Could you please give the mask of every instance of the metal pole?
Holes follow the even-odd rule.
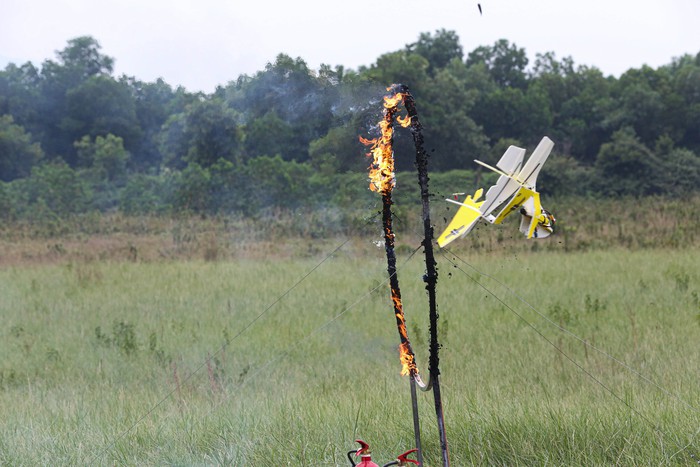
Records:
[[[416,381],[413,375],[410,378],[410,382],[411,396],[413,416],[414,432],[415,440],[415,446],[417,450],[417,457],[418,465],[422,467],[423,465],[423,458],[421,442],[420,425],[418,407],[417,396]]]

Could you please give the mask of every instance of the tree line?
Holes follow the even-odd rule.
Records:
[[[374,64],[355,70],[323,65],[312,71],[303,59],[281,54],[252,76],[242,75],[206,95],[170,85],[162,79],[148,83],[129,76],[113,76],[113,58],[103,55],[98,41],[88,36],[72,39],[55,57],[40,64],[9,64],[0,73],[0,217],[11,218],[115,210],[131,213],[167,213],[183,211],[253,215],[263,209],[342,204],[368,196],[364,181],[367,162],[358,136],[375,137],[385,87],[395,82],[408,85],[418,104],[431,169],[440,180],[464,179],[454,190],[470,190],[469,182],[479,177],[471,160],[476,158],[494,163],[509,144],[532,148],[544,134],[556,141],[555,151],[542,174],[541,188],[550,194],[594,196],[688,195],[700,188],[700,54],[679,56],[657,69],[646,66],[629,70],[619,77],[606,76],[596,67],[575,64],[571,57],[559,59],[552,52],[538,54],[531,65],[524,50],[504,39],[465,54],[454,31],[422,32],[416,42],[377,58]],[[398,171],[413,170],[413,149],[410,134],[398,130],[395,143]]]

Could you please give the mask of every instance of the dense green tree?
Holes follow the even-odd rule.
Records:
[[[267,64],[265,70],[258,72],[254,77],[244,76],[240,77],[234,85],[228,89],[227,97],[231,106],[241,112],[247,121],[263,116],[272,110],[281,118],[288,122],[292,123],[310,116],[316,111],[320,110],[321,99],[317,92],[318,89],[316,79],[304,60],[300,58],[294,59],[287,55],[279,54],[275,61]]]
[[[195,162],[190,162],[185,169],[181,171],[176,179],[174,188],[172,204],[176,212],[207,212],[211,202],[211,176],[208,170]]]
[[[57,53],[62,70],[58,74],[71,74],[76,83],[86,80],[91,77],[102,75],[108,75],[112,74],[114,61],[111,57],[106,56],[100,53],[101,47],[97,40],[89,36],[81,36],[68,41],[68,45],[62,50]],[[47,64],[43,66],[46,68]]]
[[[108,133],[105,137],[97,136],[93,141],[89,136],[85,136],[74,144],[78,155],[79,164],[84,167],[89,168],[99,180],[106,180],[110,181],[123,180],[126,176],[126,169],[129,157],[129,153],[125,150],[122,138]]]
[[[214,213],[224,213],[239,212],[249,215],[254,215],[256,208],[251,201],[253,188],[253,183],[247,173],[247,168],[241,164],[235,164],[230,161],[224,159],[220,159],[209,168],[211,201],[209,204],[209,210]]]
[[[279,117],[274,110],[267,113],[261,117],[253,120],[246,126],[245,131],[246,136],[244,145],[246,154],[248,158],[263,155],[279,155],[286,160],[301,160],[306,159],[306,155],[308,144],[299,138],[294,127],[289,124]]]
[[[14,212],[12,200],[9,194],[5,182],[0,181],[0,220],[4,221],[8,221],[14,218]]]
[[[632,69],[623,74],[617,82],[615,86],[614,92],[619,104],[615,110],[609,114],[606,123],[611,129],[617,129],[630,126],[645,145],[652,145],[660,135],[667,133],[663,116],[665,112],[665,106],[663,92],[661,88],[666,86],[668,78],[665,73],[653,69],[645,65],[640,69]]]
[[[174,89],[161,78],[152,83],[143,82],[134,78],[122,77],[119,81],[126,85],[130,90],[134,104],[136,116],[141,130],[141,136],[137,142],[129,148],[132,155],[130,162],[130,167],[137,171],[151,170],[160,166],[162,162],[162,157],[159,146],[159,138],[162,127],[170,116],[184,112],[187,105],[195,102],[199,97],[195,94],[188,93],[182,86]]]
[[[601,144],[609,138],[611,131],[606,129],[603,123],[611,107],[610,90],[610,80],[606,79],[598,69],[581,66],[576,67],[570,56],[558,61],[553,53],[537,54],[528,89],[529,92],[538,91],[542,97],[546,99],[551,115],[551,128],[548,134],[556,141],[557,147],[565,153],[572,155],[581,161],[592,164],[596,157]]]
[[[631,127],[625,127],[613,134],[611,142],[602,145],[595,163],[596,178],[595,182],[600,192],[604,195],[624,195],[641,196],[659,194],[663,193],[667,187],[659,175],[662,167],[662,162],[644,145]]]
[[[0,180],[5,181],[10,181],[17,178],[25,177],[29,175],[33,166],[43,158],[43,152],[38,143],[32,141],[31,135],[26,132],[24,128],[14,123],[14,118],[10,115],[0,115]]]
[[[544,54],[537,54],[529,82],[529,89],[536,90],[546,98],[549,109],[552,115],[553,124],[558,126],[561,122],[563,108],[566,103],[577,96],[579,92],[573,78],[576,73],[573,61],[570,57],[566,57],[559,62],[553,52],[549,52]]]
[[[336,84],[346,77],[343,68],[332,70],[325,65],[318,74],[312,72],[301,58],[293,59],[287,55],[279,54],[273,63],[268,63],[264,71],[258,72],[254,77],[242,76],[219,94],[224,95],[228,105],[240,113],[242,120],[256,135],[260,134],[263,123],[255,123],[259,119],[272,119],[283,134],[279,135],[266,134],[266,137],[276,138],[280,144],[287,146],[278,154],[285,154],[285,159],[303,161],[308,157],[308,144],[327,133],[334,121],[333,108]],[[251,147],[257,144],[265,145],[264,141],[248,141]]]
[[[534,142],[551,129],[553,121],[550,96],[542,86],[529,88],[525,68],[528,62],[524,49],[520,49],[505,40],[500,40],[491,47],[479,47],[470,53],[466,62],[468,69],[466,76],[467,86],[477,92],[476,100],[470,113],[477,124],[483,127],[483,131],[492,144],[503,138],[515,138],[528,143]]]
[[[89,207],[92,194],[88,184],[80,178],[78,173],[63,161],[57,161],[43,164],[33,167],[31,175],[27,178],[13,183],[21,182],[26,204],[25,209],[30,211],[38,207],[57,215],[63,215],[83,212]]]
[[[477,123],[483,127],[485,133],[494,142],[503,138],[516,138],[528,143],[537,142],[543,134],[547,134],[552,124],[551,112],[545,95],[537,88],[524,91],[517,88],[508,87],[498,89],[486,96],[479,99],[472,112]]]
[[[599,69],[580,66],[573,75],[567,77],[570,86],[573,90],[570,97],[561,105],[560,111],[555,118],[554,125],[557,132],[553,135],[559,139],[566,153],[572,154],[580,161],[590,165],[594,162],[601,144],[610,139],[611,132],[605,125],[606,116],[610,114],[614,104],[611,94],[611,81],[602,74]]]
[[[677,117],[676,123],[680,136],[676,141],[683,146],[692,149],[696,154],[700,154],[700,109],[700,51],[696,56],[686,55],[675,60],[669,67],[671,74],[671,86],[678,100],[672,110]]]
[[[476,63],[467,66],[464,77],[465,86],[477,96],[477,100],[495,91],[498,87],[492,77],[489,73],[485,63]]]
[[[331,128],[326,135],[309,143],[309,162],[316,171],[328,176],[333,174],[354,171],[360,172],[366,169],[369,164],[368,159],[362,155],[367,152],[367,148],[360,143],[358,137],[360,132],[356,124],[348,124]]]
[[[87,209],[112,209],[119,204],[126,213],[190,210],[213,213],[238,211],[250,215],[269,206],[293,207],[314,202],[344,202],[356,195],[347,171],[364,178],[368,162],[358,136],[375,137],[382,110],[381,99],[390,83],[407,84],[417,103],[433,172],[473,167],[474,157],[494,163],[510,143],[531,149],[546,134],[555,141],[555,152],[542,173],[542,190],[551,193],[601,193],[605,195],[685,194],[698,190],[700,141],[700,54],[677,57],[666,66],[630,69],[618,79],[592,67],[575,65],[571,57],[559,59],[551,52],[536,55],[531,70],[524,50],[505,40],[473,49],[466,57],[456,33],[444,29],[422,34],[404,48],[381,55],[372,65],[355,70],[324,65],[312,71],[303,59],[281,54],[252,76],[243,75],[209,95],[173,88],[161,79],[149,84],[130,77],[113,78],[113,59],[102,54],[99,42],[88,36],[71,39],[55,57],[40,64],[9,65],[0,72],[0,181],[5,179],[3,200],[15,214],[81,212]],[[411,132],[396,127],[394,146],[398,171],[413,171],[414,151]],[[489,176],[476,170],[476,177]],[[367,189],[358,182],[362,194]]]
[[[463,58],[463,50],[458,35],[453,31],[449,31],[441,29],[436,31],[434,36],[429,33],[421,33],[417,42],[407,45],[406,50],[410,53],[414,53],[419,55],[426,59],[429,65],[428,72],[432,74],[445,67],[452,61],[456,59],[462,62]]]
[[[387,86],[396,83],[404,84],[410,87],[413,93],[419,94],[425,89],[429,79],[429,72],[430,64],[426,58],[418,54],[403,50],[385,54],[379,57],[374,65],[364,71],[364,74],[370,79]]]
[[[247,164],[247,170],[251,183],[251,202],[258,206],[277,206],[285,208],[297,207],[310,200],[314,190],[309,184],[313,174],[313,169],[307,164],[294,161],[285,161],[279,156],[262,156],[250,160]]]
[[[424,125],[424,137],[429,143],[429,150],[434,154],[431,158],[430,167],[435,170],[444,170],[454,168],[468,168],[474,158],[482,157],[488,150],[487,139],[481,128],[470,116],[476,101],[476,94],[466,87],[466,66],[459,60],[453,60],[449,65],[438,71],[430,86],[426,89],[425,104],[421,106],[421,120]]]
[[[11,63],[0,73],[0,115],[12,115],[16,123],[36,135],[41,135],[42,129],[38,124],[40,79],[39,70],[30,62],[18,67]]]
[[[592,168],[580,164],[576,159],[571,156],[556,151],[550,157],[538,178],[537,185],[538,190],[544,195],[567,196],[577,196],[588,195],[594,188],[592,184],[594,174]]]
[[[113,59],[100,53],[101,46],[93,37],[83,36],[68,41],[68,45],[61,51],[57,53],[58,61],[47,60],[42,64],[40,90],[39,123],[44,129],[41,142],[43,148],[50,157],[65,157],[69,160],[74,158],[73,142],[86,133],[75,133],[71,125],[69,108],[68,104],[70,91],[78,88],[89,79],[100,77],[107,79],[113,71]],[[74,104],[73,110],[79,112],[83,111]],[[72,98],[81,101],[79,93]],[[88,86],[87,92],[94,95]],[[102,79],[96,84],[106,82]]]
[[[558,61],[555,52],[548,52],[535,54],[535,60],[530,74],[532,78],[544,77],[553,79],[557,82],[561,82],[558,78],[574,75],[575,71],[575,65],[572,57],[567,56]],[[567,92],[565,84],[561,83],[557,86],[552,86],[552,89],[560,88],[558,100],[565,100],[567,96]]]
[[[89,78],[80,85],[69,90],[66,94],[66,113],[59,123],[65,138],[74,142],[87,135],[93,138],[110,134],[118,136],[123,139],[126,148],[135,147],[141,136],[141,128],[136,116],[135,107],[129,88],[123,82],[119,82],[108,76],[95,76]],[[74,166],[77,162],[73,153],[63,153],[64,159]]]
[[[239,114],[227,106],[218,98],[208,98],[188,105],[183,113],[171,116],[164,126],[160,137],[165,166],[181,169],[191,163],[195,163],[207,168],[221,158],[232,161],[239,160],[242,152],[242,141],[243,135],[241,127]]]
[[[141,173],[137,173],[130,176],[124,188],[119,195],[119,209],[126,214],[149,214],[166,213],[170,211],[171,207],[173,180],[171,173],[167,173],[156,175],[149,175]]]
[[[658,174],[664,178],[664,192],[678,196],[687,196],[697,191],[700,186],[700,156],[685,148],[675,148],[663,158],[663,164],[658,167]]]
[[[510,87],[522,89],[527,88],[527,81],[526,68],[528,64],[527,55],[525,49],[519,48],[505,39],[501,39],[492,46],[482,46],[478,47],[468,54],[466,63],[469,66],[479,63],[483,63],[495,82],[502,87]]]

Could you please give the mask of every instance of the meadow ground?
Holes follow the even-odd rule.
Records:
[[[343,466],[356,437],[371,442],[374,458],[381,465],[414,445],[408,379],[399,375],[398,336],[388,292],[384,251],[373,244],[379,236],[330,236],[323,241],[300,235],[265,244],[264,235],[244,237],[230,225],[202,232],[203,222],[125,228],[116,234],[33,235],[17,230],[2,236],[0,278],[0,465],[288,465]],[[700,361],[700,254],[685,223],[653,241],[625,234],[633,228],[624,224],[575,228],[610,229],[585,238],[570,234],[534,245],[501,230],[480,234],[438,255],[442,390],[452,465],[688,465],[700,454],[698,368]],[[410,335],[422,372],[426,373],[428,322],[422,250],[412,256],[418,241],[399,242],[399,275]],[[419,401],[426,465],[440,465],[432,394],[420,394]],[[595,246],[610,236],[609,247]]]

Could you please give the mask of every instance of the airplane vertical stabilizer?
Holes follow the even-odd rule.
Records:
[[[519,172],[521,168],[526,150],[516,146],[510,145],[496,165],[496,166],[505,173],[509,175],[513,175]]]

